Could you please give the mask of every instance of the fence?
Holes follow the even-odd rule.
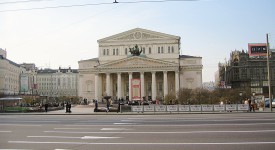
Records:
[[[249,109],[249,105],[247,104],[227,104],[225,105],[144,105],[132,106],[131,109],[132,112],[223,112],[230,111],[228,112],[235,111],[248,111]]]

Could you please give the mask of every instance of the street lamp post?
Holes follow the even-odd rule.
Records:
[[[243,103],[240,101],[242,101],[242,97],[243,93],[241,92],[239,92],[240,100],[239,104]]]

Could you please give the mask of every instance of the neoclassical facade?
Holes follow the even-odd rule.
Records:
[[[20,74],[26,71],[26,69],[22,67],[18,64],[8,59],[7,58],[7,51],[1,48],[0,49],[0,94],[9,95],[18,95],[20,92]]]
[[[139,100],[143,99],[160,100],[168,94],[175,94],[181,88],[188,88],[192,89],[197,88],[201,88],[202,84],[202,59],[203,58],[185,55],[180,55],[180,37],[163,33],[153,31],[140,28],[137,28],[124,32],[98,40],[98,58],[79,61],[79,96],[84,98],[101,100],[105,96],[110,96],[114,99],[122,98],[132,100]],[[134,55],[130,52],[136,45],[140,54],[139,56]]]

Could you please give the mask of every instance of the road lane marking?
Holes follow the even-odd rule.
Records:
[[[109,139],[122,138],[120,137],[108,137],[94,136],[90,136],[76,137],[62,136],[26,136],[29,138],[54,138],[69,139]]]
[[[233,131],[227,130],[229,131],[184,131],[166,132],[167,131],[161,132],[147,132],[143,131],[137,132],[114,132],[116,131],[108,132],[97,132],[99,131],[91,132],[86,132],[68,131],[43,131],[46,133],[73,133],[80,134],[78,133],[85,134],[106,134],[110,133],[112,134],[116,133],[123,134],[186,134],[201,133],[199,134],[208,133],[266,133],[275,132],[275,130],[245,130],[247,131],[241,130],[231,130]]]
[[[133,125],[137,123],[135,123],[112,123],[115,125]]]
[[[157,125],[143,124],[127,123],[115,123],[117,124],[107,125],[100,125],[101,126],[112,126],[116,125],[119,126],[117,125],[124,126],[132,126],[134,124],[136,126],[147,126],[152,127],[150,126],[156,127],[161,126],[159,127],[166,126],[182,127],[189,126],[246,126],[250,125],[248,126],[263,125],[275,125],[275,123],[245,123],[229,124],[230,123],[222,124],[218,124],[220,123],[214,124],[180,124],[182,125],[168,124]],[[94,126],[98,127],[99,125],[93,125],[80,124],[76,124],[74,125],[64,125],[67,126],[75,127],[73,126],[80,127],[94,127]]]
[[[103,128],[100,130],[105,131],[110,131],[115,130],[113,131],[120,130],[130,130],[132,129],[120,128]]]
[[[120,137],[106,137],[92,136],[85,136],[80,139],[109,139],[122,138]]]
[[[275,144],[275,142],[232,142],[214,143],[179,143],[109,143],[111,142],[104,143],[100,143],[82,142],[51,142],[33,141],[8,141],[9,143],[24,144],[66,144],[83,145],[196,145],[194,146],[199,145],[254,145],[271,144]]]
[[[90,129],[92,128],[53,128],[56,130],[85,130]]]

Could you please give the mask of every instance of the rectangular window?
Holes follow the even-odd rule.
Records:
[[[126,47],[125,49],[125,55],[129,54],[128,53],[128,51]]]
[[[173,46],[171,47],[172,53],[174,53],[174,47]]]
[[[109,49],[107,49],[107,55],[109,55]]]
[[[251,86],[259,86],[259,81],[251,81]]]
[[[158,53],[160,53],[160,47],[158,47]]]
[[[168,46],[168,53],[170,53],[170,46]]]
[[[161,47],[161,53],[164,53],[164,49],[165,48]]]
[[[115,55],[115,49],[113,49],[113,55]]]
[[[103,52],[103,55],[106,55],[106,50],[104,48]]]
[[[116,55],[118,55],[118,49],[116,49]]]
[[[149,47],[149,54],[151,54],[151,47]]]
[[[268,86],[268,84],[269,86],[268,81],[263,81],[263,86]]]
[[[143,48],[142,51],[143,49],[143,54],[145,54],[145,47],[143,47]]]

